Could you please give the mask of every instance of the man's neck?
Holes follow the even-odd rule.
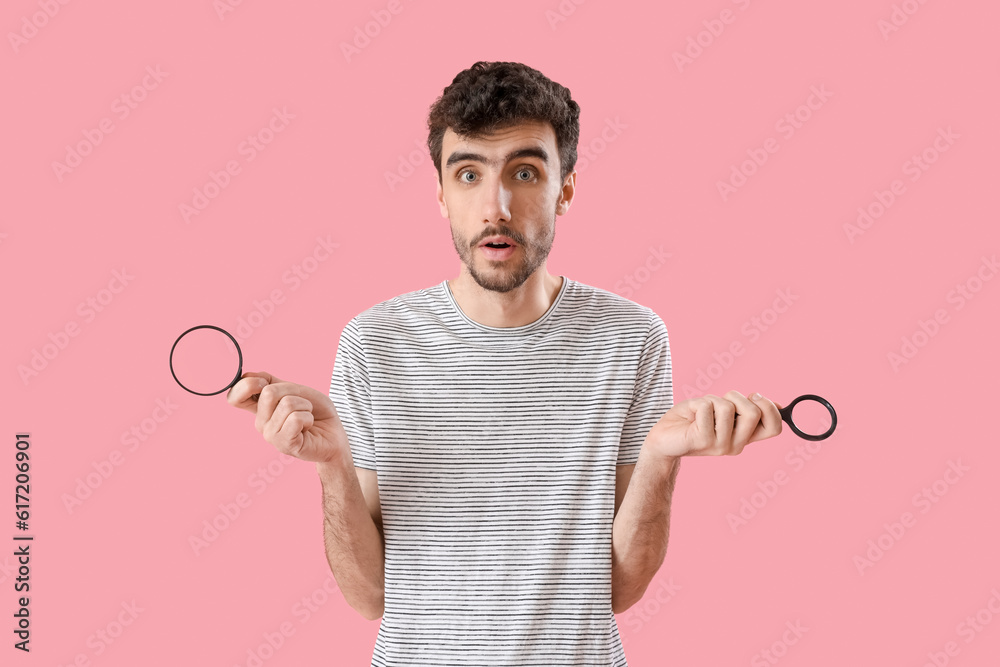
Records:
[[[506,293],[502,293],[484,289],[463,270],[457,279],[448,279],[448,284],[457,303],[464,314],[476,322],[486,326],[505,328],[524,326],[537,320],[545,314],[554,302],[562,286],[564,278],[560,276],[553,276],[541,269],[534,273],[519,287]]]

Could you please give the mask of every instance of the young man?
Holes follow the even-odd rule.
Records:
[[[680,456],[738,454],[746,444],[781,432],[779,409],[766,398],[734,392],[673,403],[670,353],[666,328],[657,313],[616,294],[547,272],[546,259],[554,239],[556,218],[568,211],[575,192],[579,108],[567,89],[521,63],[479,62],[458,75],[430,109],[428,146],[439,175],[437,197],[461,261],[459,277],[381,302],[351,319],[341,332],[329,395],[262,373],[248,373],[229,393],[229,403],[256,413],[256,429],[281,451],[315,463],[323,486],[327,559],[347,602],[367,619],[382,619],[370,664],[385,667],[424,665],[627,665],[614,616],[638,601],[663,561],[667,544],[670,502]]]

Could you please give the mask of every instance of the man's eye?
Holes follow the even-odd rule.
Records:
[[[529,168],[523,168],[514,173],[518,177],[523,176],[523,178],[518,179],[524,181],[531,180],[535,175],[533,170]],[[477,176],[473,171],[463,171],[458,174],[458,179],[465,183],[472,183],[474,179],[470,180],[465,178],[467,176]]]

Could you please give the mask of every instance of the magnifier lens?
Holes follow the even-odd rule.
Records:
[[[818,436],[827,432],[832,423],[830,414],[826,407],[820,403],[812,400],[801,400],[793,406],[791,416],[796,427],[806,434]]]
[[[176,342],[171,358],[172,368],[177,380],[188,390],[196,393],[209,394],[220,392],[228,388],[235,378],[240,368],[239,354],[233,340],[223,332],[212,328],[197,328],[186,333]]]

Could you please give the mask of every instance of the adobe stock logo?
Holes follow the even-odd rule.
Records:
[[[62,493],[61,499],[68,513],[71,514],[93,495],[95,491],[107,482],[115,472],[127,459],[121,449],[114,449],[105,457],[91,462],[90,470],[84,475],[75,477],[76,484],[70,493]],[[150,414],[138,423],[130,426],[130,430],[122,432],[120,439],[121,444],[128,447],[128,453],[136,452],[158,429],[180,406],[167,399],[155,398],[155,405]]]
[[[242,173],[242,166],[238,160],[230,158],[219,172],[209,170],[208,178],[202,187],[194,187],[191,201],[179,204],[179,212],[184,221],[189,224],[193,216],[199,215],[231,184],[234,177]],[[276,107],[272,107],[272,115],[268,120],[256,133],[248,135],[237,147],[237,155],[245,156],[244,163],[250,163],[274,141],[276,137],[288,127],[290,120],[297,118],[283,106],[280,110]]]
[[[964,639],[965,645],[973,642],[1000,613],[1000,591],[994,586],[990,591],[991,595],[982,607],[978,609],[974,615],[970,613],[964,620],[958,623],[955,629],[955,633]],[[950,662],[950,658],[957,656],[961,649],[956,641],[947,641],[940,651],[927,652],[928,659],[922,667],[944,667]]]
[[[114,644],[136,620],[140,613],[144,612],[146,608],[138,606],[137,602],[134,598],[131,602],[122,601],[120,605],[121,610],[117,612],[114,618],[88,636],[86,646],[94,657],[100,656],[110,649]],[[82,651],[77,653],[73,659],[67,663],[67,667],[87,667],[92,664],[91,657],[87,652]],[[62,667],[61,663],[56,667]]]
[[[849,242],[853,245],[856,238],[866,233],[896,202],[907,190],[907,186],[902,179],[894,179],[885,190],[873,190],[873,198],[864,206],[858,207],[855,223],[844,223],[843,228]],[[938,127],[936,138],[919,153],[914,154],[901,165],[902,175],[909,176],[910,181],[914,183],[954,145],[956,139],[961,137],[949,127]]]
[[[577,6],[584,4],[586,0],[561,0],[555,10],[549,9],[545,11],[545,18],[554,32],[558,24],[566,21],[568,17],[575,13]]]
[[[666,260],[673,254],[665,252],[662,245],[655,247],[651,245],[648,249],[648,254],[644,262],[616,283],[615,288],[616,293],[629,299],[635,291],[640,289],[643,284],[647,283],[655,272],[659,270],[666,264]]]
[[[213,6],[220,21],[223,21],[228,13],[232,13],[235,9],[243,3],[243,0],[213,0]]]
[[[600,155],[604,153],[610,144],[616,141],[628,125],[621,122],[620,117],[616,116],[613,120],[609,117],[605,117],[605,122],[600,132],[600,136],[595,136],[587,142],[580,141],[578,148],[578,159],[575,169],[580,174],[584,173],[590,164],[594,163]]]
[[[793,623],[787,620],[785,625],[786,629],[779,640],[774,641],[769,647],[758,652],[751,659],[751,667],[768,667],[775,664],[788,653],[789,647],[797,644],[809,629],[802,626],[801,621],[797,620]]]
[[[757,490],[741,497],[737,511],[727,513],[725,519],[735,535],[741,527],[748,525],[749,521],[760,514],[763,509],[779,492],[781,488],[789,483],[791,474],[782,469],[778,469],[769,477],[756,483]],[[792,474],[799,472],[804,468],[806,462],[813,460],[823,447],[823,443],[819,441],[808,441],[804,443],[797,443],[787,452],[784,460],[793,469]],[[832,421],[825,415],[820,421],[821,427],[824,431],[830,427]]]
[[[902,336],[900,348],[887,353],[888,362],[894,373],[898,373],[901,367],[911,362],[921,349],[925,347],[940,331],[942,326],[950,322],[950,316],[946,308],[937,308],[929,319],[917,319],[918,328],[911,334]],[[964,281],[956,284],[947,294],[945,298],[946,302],[954,305],[954,310],[959,311],[983,289],[984,285],[1000,272],[1000,263],[994,254],[990,257],[982,256],[981,261],[975,272]]]
[[[363,28],[357,24],[354,28],[354,35],[351,43],[341,41],[339,47],[347,63],[349,63],[373,42],[392,21],[393,17],[401,13],[404,8],[400,0],[389,0],[385,8],[371,11],[372,20],[367,21]]]
[[[92,154],[97,146],[103,142],[104,138],[117,129],[111,117],[107,116],[98,121],[96,128],[81,130],[83,138],[74,144],[67,144],[64,161],[53,161],[51,165],[58,181],[62,183],[67,175],[83,164],[84,158]],[[124,121],[138,105],[145,101],[150,93],[157,88],[170,73],[161,70],[159,65],[145,67],[145,76],[129,90],[121,94],[112,101],[109,109],[120,121]]]
[[[9,32],[8,39],[16,55],[22,46],[27,44],[29,40],[36,36],[39,30],[47,25],[50,19],[54,18],[59,12],[62,5],[68,4],[69,0],[38,0],[38,6],[43,10],[34,12],[29,20],[28,16],[23,16],[21,21],[20,34]]]
[[[681,388],[686,400],[702,395],[734,365],[736,359],[747,350],[741,339],[735,339],[721,352],[713,352],[713,360],[706,367],[697,369],[695,384],[683,384]],[[790,288],[776,290],[776,296],[771,306],[763,309],[758,316],[753,316],[743,323],[740,330],[742,334],[748,338],[750,343],[754,343],[777,322],[781,314],[786,313],[794,302],[800,298],[798,294],[793,294]]]
[[[731,165],[730,177],[726,181],[718,180],[716,185],[723,202],[748,183],[748,179],[755,175],[781,146],[775,137],[769,137],[763,142],[762,147],[746,149],[747,158],[738,164]],[[810,94],[803,103],[777,120],[774,126],[775,130],[785,139],[790,139],[813,117],[814,113],[822,108],[834,94],[821,83],[818,87],[814,85],[810,87]]]
[[[261,667],[263,663],[273,657],[295,633],[296,629],[291,620],[284,620],[271,632],[261,633],[262,641],[247,649],[245,662],[238,663],[235,667]],[[330,601],[340,599],[340,590],[332,573],[327,575],[322,584],[316,587],[307,595],[301,597],[292,607],[290,611],[292,616],[299,620],[300,625],[305,624]]]
[[[310,253],[294,264],[281,275],[282,283],[290,286],[289,292],[295,292],[331,257],[334,249],[339,248],[339,244],[333,243],[328,235],[324,237],[316,237],[316,243]],[[287,296],[281,288],[275,288],[262,300],[254,299],[251,311],[245,316],[240,317],[233,332],[239,342],[245,342],[277,311],[277,307],[286,303]]]
[[[188,537],[188,542],[195,556],[199,556],[202,552],[218,540],[240,517],[245,515],[245,510],[252,505],[253,499],[248,492],[239,492],[233,498],[217,504],[218,512],[212,509],[213,516],[202,521],[197,533],[191,533]],[[268,462],[266,467],[260,467],[247,478],[247,485],[256,491],[256,495],[262,495],[292,463],[300,459],[279,452],[276,457]]]
[[[732,9],[722,9],[718,17],[702,21],[704,29],[693,35],[688,36],[685,49],[681,51],[674,51],[672,55],[675,64],[679,72],[683,72],[685,67],[693,64],[695,60],[723,34],[727,26],[735,22],[736,16]],[[751,0],[732,0],[733,4],[738,5],[741,11],[745,11],[751,4]]]
[[[384,173],[384,178],[391,193],[408,178],[415,173],[417,167],[423,165],[427,156],[427,148],[419,139],[415,139],[413,143],[417,146],[405,156],[399,153],[396,171],[392,172],[387,170]]]
[[[664,606],[676,597],[677,593],[683,588],[674,582],[672,577],[665,578],[661,577],[656,587],[650,587],[640,601],[622,615],[622,619],[632,631],[639,632],[657,615]]]
[[[900,4],[893,4],[888,20],[884,19],[880,19],[876,24],[883,37],[884,41],[888,41],[890,34],[897,31],[908,22],[909,18],[917,13],[921,5],[925,4],[928,0],[905,0]]]
[[[906,532],[916,526],[917,518],[912,512],[902,512],[897,522],[883,523],[884,531],[875,538],[867,541],[867,550],[861,555],[855,555],[852,560],[861,576],[878,561],[905,536]],[[947,494],[951,487],[957,484],[972,467],[962,464],[961,459],[947,461],[948,467],[939,478],[913,495],[911,501],[913,506],[919,509],[921,514],[927,514],[932,508],[934,503],[938,503]]]
[[[43,343],[40,349],[36,347],[31,349],[28,364],[18,364],[16,371],[26,387],[30,380],[39,376],[69,345],[72,339],[79,335],[83,329],[76,320],[70,319],[58,331],[48,333],[49,342]],[[89,324],[115,300],[135,278],[123,267],[120,271],[112,269],[112,277],[105,288],[99,289],[96,294],[79,303],[75,312],[83,319],[83,324]]]

